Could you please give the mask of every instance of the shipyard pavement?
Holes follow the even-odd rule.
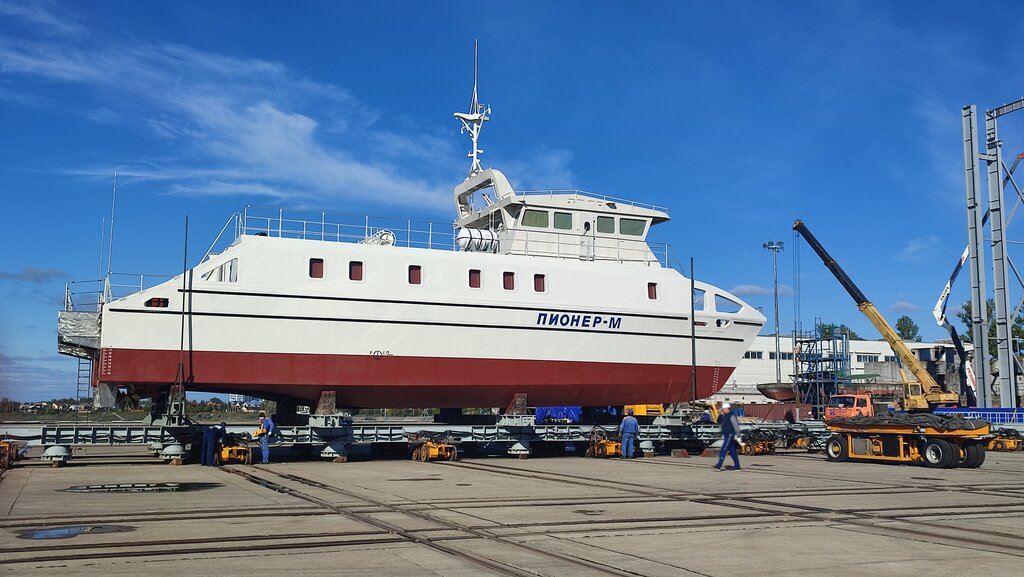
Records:
[[[747,458],[741,472],[716,472],[711,459],[661,457],[628,461],[581,458],[467,459],[452,463],[423,463],[400,460],[358,461],[341,464],[307,461],[228,467],[170,466],[124,453],[125,449],[91,450],[90,456],[58,469],[23,461],[0,480],[0,573],[23,576],[338,575],[419,575],[470,576],[491,575],[812,576],[957,575],[972,574],[1017,575],[1024,560],[1024,453],[991,453],[981,470],[937,470],[918,467],[826,462],[822,456],[800,453]],[[134,484],[138,492],[114,492],[86,485]],[[35,535],[63,538],[27,539],[20,536],[52,529]]]

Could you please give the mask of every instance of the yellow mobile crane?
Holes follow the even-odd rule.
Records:
[[[905,391],[902,409],[911,412],[929,411],[938,407],[958,405],[960,401],[959,394],[945,391],[934,379],[878,311],[813,235],[799,218],[792,226],[807,242],[857,304],[858,308],[876,328],[898,356],[903,366],[908,368],[918,382],[908,382],[904,375],[904,385]]]

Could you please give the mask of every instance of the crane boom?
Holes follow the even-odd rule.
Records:
[[[908,384],[905,401],[905,410],[927,410],[932,407],[959,403],[959,394],[945,392],[938,384],[874,306],[814,236],[799,218],[793,225],[793,229],[803,237],[856,303],[859,309],[879,332],[897,355],[904,366],[908,368],[917,380],[918,384]]]

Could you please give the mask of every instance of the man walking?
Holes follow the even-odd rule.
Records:
[[[259,442],[261,450],[263,464],[269,463],[269,437],[274,433],[274,424],[271,418],[267,416],[262,411],[259,416],[260,427],[255,434],[259,437]]]
[[[737,436],[740,430],[739,422],[737,416],[731,413],[731,407],[729,403],[723,403],[721,409],[721,413],[718,420],[723,438],[722,445],[719,451],[719,457],[718,462],[715,466],[715,470],[722,470],[722,466],[727,453],[731,456],[734,464],[733,470],[737,471],[741,469],[738,457],[737,446]]]
[[[620,424],[619,429],[621,436],[622,457],[628,459],[633,458],[635,439],[639,429],[638,421],[633,415],[633,411],[629,410]]]

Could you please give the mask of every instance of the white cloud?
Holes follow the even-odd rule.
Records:
[[[937,235],[932,235],[927,237],[911,238],[895,258],[900,261],[907,262],[917,261],[928,256],[928,251],[939,243],[940,239]]]
[[[757,285],[747,284],[742,285],[738,285],[729,290],[729,292],[737,296],[745,297],[748,296],[763,296],[772,294],[772,289],[769,287],[762,287]]]
[[[921,309],[921,307],[909,302],[903,301],[897,301],[890,306],[891,310],[895,312],[909,312]]]
[[[57,8],[53,3],[41,0],[30,2],[12,2],[5,0],[0,0],[0,15],[18,19],[44,34],[58,34],[63,35],[78,34],[83,31],[81,26],[66,17],[62,18],[57,16],[51,8]]]
[[[103,124],[116,124],[145,131],[148,136],[174,143],[175,158],[138,158],[108,166],[78,167],[68,173],[106,179],[115,169],[124,180],[166,182],[165,193],[189,195],[249,195],[330,205],[342,200],[378,204],[412,204],[437,211],[448,206],[451,188],[465,172],[463,150],[437,130],[425,130],[400,117],[383,127],[382,115],[366,106],[344,89],[298,76],[281,63],[211,54],[180,45],[133,43],[129,45],[92,38],[88,43],[72,38],[45,42],[0,35],[0,80],[16,78],[29,94],[33,84],[68,83],[80,89],[70,106],[80,109],[81,116]],[[524,159],[509,159],[508,164],[518,183],[560,187],[572,185],[571,152],[542,150]],[[22,18],[37,22],[57,17],[41,8]]]
[[[756,296],[771,296],[773,291],[771,286],[766,287],[750,284],[737,285],[728,291],[737,296],[743,297]],[[780,298],[792,296],[794,293],[793,289],[788,285],[782,284],[778,286],[778,293]]]

